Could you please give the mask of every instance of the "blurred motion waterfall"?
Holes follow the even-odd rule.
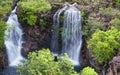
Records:
[[[67,5],[66,3],[63,8],[57,11],[53,17],[53,29],[52,34],[51,47],[52,53],[55,57],[56,56],[58,55],[59,45],[59,41],[58,43],[59,39],[59,34],[60,20],[59,19],[62,12],[66,10],[68,6]]]
[[[60,46],[58,39],[59,41],[59,34],[60,22],[59,22],[61,12],[62,13],[64,13],[63,18],[64,21],[63,22],[61,37],[62,39],[61,38],[62,42],[62,52],[63,54],[66,53],[68,54],[69,58],[73,63],[75,65],[80,65],[80,54],[82,43],[82,30],[81,17],[81,13],[76,7],[76,3],[72,4],[73,5],[66,3],[62,9],[58,10],[55,14],[53,18],[54,22],[54,28],[52,38],[52,49],[51,47],[53,54],[57,55],[55,54],[58,54],[57,51],[59,47],[59,44]]]
[[[8,58],[9,66],[16,66],[21,65],[24,59],[21,54],[21,52],[23,41],[23,37],[22,39],[23,32],[20,26],[20,23],[18,22],[18,18],[16,14],[16,12],[17,6],[16,6],[13,11],[12,11],[10,16],[9,17],[7,21],[7,28],[5,32],[5,39],[4,43],[6,47]]]

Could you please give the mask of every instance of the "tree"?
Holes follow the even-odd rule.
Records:
[[[49,50],[47,49],[42,49],[42,50],[34,52],[30,52],[28,55],[28,60],[25,61],[24,65],[20,66],[19,65],[18,72],[19,73],[21,74],[19,75],[78,75],[74,70],[73,66],[74,67],[68,59],[67,57],[63,59],[60,57],[58,57],[58,62],[55,62],[54,60],[54,56],[51,55]]]
[[[97,30],[92,36],[92,37],[88,42],[88,48],[90,49],[92,56],[96,58],[99,64],[100,63],[101,64],[108,60],[112,59],[115,54],[116,51],[119,50],[120,46],[120,38],[119,40],[120,36],[120,31],[116,30],[118,29],[112,28],[110,30],[106,31]]]
[[[39,16],[43,14],[41,13],[44,13],[50,10],[51,8],[50,2],[49,4],[46,0],[28,0],[24,1],[26,0],[22,0],[20,1],[18,7],[19,5],[19,14],[17,14],[21,16],[19,16],[19,20],[22,22],[27,21],[28,25],[33,26],[34,26],[37,20],[38,14]]]
[[[90,67],[86,67],[82,69],[84,70],[81,71],[81,75],[98,75],[97,71],[96,73],[95,70]]]

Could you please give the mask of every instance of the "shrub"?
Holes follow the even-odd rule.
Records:
[[[120,19],[120,12],[118,13],[117,14],[116,18]]]
[[[0,0],[0,15],[4,16],[8,13],[11,12],[12,8],[11,10],[11,6],[13,5],[13,0]]]
[[[27,23],[31,26],[35,25],[37,18],[37,17],[33,15],[29,15],[27,18]]]
[[[93,6],[98,6],[101,0],[93,0],[92,3]]]
[[[116,19],[114,19],[110,22],[112,27],[114,27],[119,30],[120,30],[120,19],[114,18]]]
[[[3,41],[4,43],[4,32],[6,28],[6,24],[1,18],[0,21],[0,49],[2,49],[4,45]]]
[[[118,29],[112,28],[111,29],[105,32],[100,30],[97,30],[92,36],[92,37],[88,42],[88,48],[90,49],[92,56],[96,58],[99,64],[103,64],[105,61],[110,60],[112,59],[115,54],[116,50],[119,50],[120,46],[120,39],[119,41],[120,35],[120,31],[116,30]]]
[[[0,0],[0,4],[1,6],[2,1],[3,0]]]
[[[21,75],[78,75],[74,70],[73,66],[68,60],[68,58],[62,59],[63,58],[58,58],[58,62],[54,62],[54,57],[51,55],[49,50],[47,49],[43,49],[43,50],[35,52],[33,52],[29,53],[28,58],[29,59],[25,61],[24,65],[19,67],[18,70],[18,71],[20,74]]]
[[[82,70],[81,75],[98,75],[97,71],[96,73],[95,70],[90,67],[86,67]]]
[[[120,0],[116,0],[116,6],[119,7],[120,7]]]
[[[40,19],[40,24],[41,28],[44,28],[45,27],[47,23],[46,20],[42,19]]]
[[[45,12],[51,9],[51,5],[47,2],[45,1],[47,0],[27,0],[25,1],[21,0],[19,3],[19,10],[20,8],[19,13],[20,17],[19,15],[20,21],[24,22],[22,21],[27,21],[27,22],[30,26],[34,26],[36,22],[38,13],[40,16],[42,12]]]
[[[110,7],[106,8],[101,7],[100,9],[99,7],[99,13],[103,15],[106,15],[115,17],[119,12],[119,11],[115,9]]]
[[[86,23],[86,27],[85,25],[83,31],[84,29],[84,33],[83,34],[87,36],[88,37],[89,37],[98,29],[103,29],[103,27],[104,25],[100,22],[95,19],[90,19],[86,20],[87,22]]]

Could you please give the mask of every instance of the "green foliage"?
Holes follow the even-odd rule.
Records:
[[[36,13],[37,12],[38,13],[50,10],[51,7],[49,3],[44,0],[30,0],[26,1],[20,1],[19,4],[23,9],[24,12],[30,11],[32,13]]]
[[[77,2],[82,0],[52,0],[55,2]]]
[[[120,19],[120,12],[118,13],[117,14],[116,18]]]
[[[53,0],[53,2],[62,2],[64,0]]]
[[[94,6],[98,6],[101,1],[102,0],[92,0],[92,5]]]
[[[88,17],[87,16],[89,13],[89,11],[87,7],[83,7],[85,8],[81,10],[82,21],[83,23],[87,23]]]
[[[82,4],[89,4],[91,2],[88,0],[52,0],[52,3],[59,2],[63,2],[61,3],[68,2],[73,2],[71,3],[76,2]],[[49,1],[50,0],[48,0],[48,1]]]
[[[31,26],[35,25],[37,18],[37,17],[33,15],[29,15],[27,18],[27,21],[30,26]]]
[[[81,75],[98,75],[97,71],[96,73],[95,70],[90,67],[86,67],[82,70]]]
[[[6,28],[6,24],[1,18],[0,21],[0,49],[2,49],[4,45],[3,41],[4,43],[4,32]]]
[[[99,13],[103,14],[102,15],[115,16],[119,13],[119,11],[113,8],[109,7],[110,8],[105,8],[101,7],[100,9],[99,7]]]
[[[104,25],[100,22],[95,19],[91,18],[87,20],[86,21],[86,26],[84,26],[83,31],[84,29],[83,33],[84,32],[83,34],[89,37],[98,29],[103,29],[103,27]]]
[[[4,16],[11,11],[11,7],[13,3],[13,0],[0,0],[0,15]]]
[[[120,36],[120,31],[116,30],[118,29],[113,28],[105,32],[104,31],[98,30],[92,35],[92,37],[88,42],[88,47],[90,50],[93,57],[97,57],[96,58],[99,64],[101,64],[108,60],[111,60],[112,59],[114,55],[116,50],[119,50],[120,46],[120,38],[119,40]]]
[[[19,9],[20,16],[18,17],[20,17],[20,21],[23,21],[21,22],[26,21],[27,21],[27,22],[30,26],[34,26],[37,20],[37,16],[39,14],[40,16],[42,12],[45,12],[51,9],[51,5],[47,2],[45,1],[47,0],[27,0],[25,1],[21,0],[19,3],[19,7],[20,11]]]
[[[63,60],[60,56],[58,59],[59,60],[58,63],[58,68],[59,68],[61,72],[62,73],[57,75],[77,75],[79,74],[74,71],[74,67],[72,63],[68,60],[68,55],[66,53]]]
[[[45,27],[47,23],[44,19],[40,19],[40,25],[43,29]]]
[[[0,6],[2,4],[2,0],[0,0]]]
[[[120,0],[116,0],[116,6],[119,7],[120,7]]]
[[[119,30],[120,30],[120,19],[114,18],[116,19],[114,19],[110,22],[112,27],[114,27]]]
[[[47,49],[43,49],[43,50],[35,52],[33,52],[29,53],[28,58],[27,62],[26,60],[24,64],[24,65],[19,67],[18,70],[18,71],[20,74],[21,75],[79,75],[74,71],[73,66],[68,60],[67,56],[63,59],[59,57],[58,58],[58,62],[54,62],[54,57],[51,55],[49,50]]]

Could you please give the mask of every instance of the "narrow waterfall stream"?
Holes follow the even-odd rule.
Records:
[[[62,52],[63,54],[66,53],[68,54],[70,61],[72,61],[74,65],[80,65],[80,54],[82,43],[82,28],[81,19],[81,15],[80,11],[76,8],[76,3],[72,5],[71,5],[67,3],[67,4],[64,5],[64,7],[56,12],[53,18],[54,22],[54,26],[55,24],[54,28],[55,28],[53,32],[54,32],[53,34],[53,38],[51,39],[55,39],[51,42],[53,42],[52,45],[53,53],[57,54],[57,50],[60,50],[58,49],[59,47],[58,48],[59,43],[58,41],[59,35],[59,28],[60,24],[59,22],[60,14],[63,13],[64,13],[64,21],[62,31]]]
[[[80,53],[82,42],[82,32],[81,28],[82,28],[81,20],[81,16],[80,12],[75,6],[75,4],[71,5],[70,5],[68,9],[64,12],[64,21],[63,28],[62,43],[62,51],[63,53],[67,53],[68,54],[70,59],[73,63],[75,65],[79,65],[79,59]]]
[[[66,10],[68,6],[66,5],[69,3],[66,3],[63,8],[57,11],[53,17],[53,26],[54,24],[53,28],[52,37],[51,44],[51,48],[53,56],[57,56],[58,55],[59,45],[59,41],[58,43],[59,39],[59,34],[60,20],[59,19],[62,12]]]
[[[5,39],[4,43],[6,47],[8,58],[8,60],[9,64],[7,64],[11,67],[12,66],[17,66],[21,64],[22,64],[22,62],[24,59],[21,54],[21,52],[23,41],[23,37],[22,39],[23,32],[20,26],[20,23],[18,22],[18,18],[16,14],[17,5],[12,12],[11,13],[11,14],[8,19],[7,24],[8,25],[6,30],[5,33]]]

